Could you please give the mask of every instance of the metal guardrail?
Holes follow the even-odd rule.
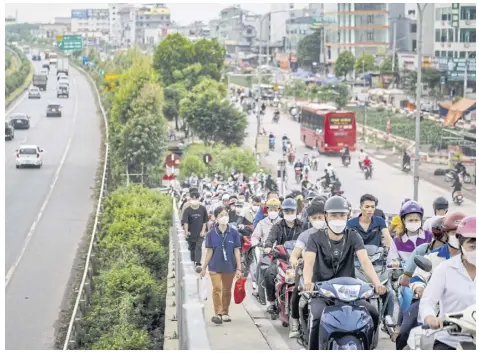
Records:
[[[170,230],[172,233],[170,238],[174,242],[169,245],[174,247],[175,263],[174,267],[176,282],[176,315],[178,327],[179,350],[210,350],[210,342],[207,334],[204,310],[204,305],[200,299],[200,292],[199,288],[200,280],[198,274],[194,271],[192,263],[190,259],[190,253],[184,232],[181,226],[176,200],[173,198],[173,224]]]
[[[74,349],[77,342],[78,324],[80,323],[80,319],[84,316],[93,286],[92,279],[94,272],[94,264],[92,260],[94,256],[94,247],[97,233],[99,232],[99,217],[103,210],[103,201],[106,194],[106,179],[109,168],[109,156],[108,133],[108,122],[106,113],[102,104],[99,92],[94,81],[86,71],[75,65],[72,65],[89,79],[95,89],[98,102],[104,120],[105,128],[105,140],[106,138],[105,149],[104,166],[102,175],[100,191],[97,206],[92,232],[83,275],[74,306],[72,314],[63,346],[63,350]]]

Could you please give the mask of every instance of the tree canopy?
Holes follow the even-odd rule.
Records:
[[[354,68],[356,73],[359,74],[376,70],[376,60],[375,58],[372,54],[365,52],[356,60]]]
[[[297,47],[297,57],[299,65],[306,67],[311,67],[313,62],[319,62],[321,52],[322,42],[320,32],[316,30],[316,32],[306,36],[299,41]]]
[[[335,63],[335,75],[338,77],[348,76],[346,75],[354,70],[355,59],[353,55],[350,51],[344,51],[342,52],[341,52],[337,59]]]

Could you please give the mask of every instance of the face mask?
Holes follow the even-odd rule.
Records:
[[[476,250],[468,251],[465,250],[463,246],[462,248],[461,246],[462,252],[467,262],[472,265],[476,266]]]
[[[421,223],[419,222],[409,222],[411,223],[406,223],[406,229],[411,232],[415,232],[421,227]]]
[[[311,221],[312,226],[316,229],[319,230],[321,230],[325,228],[325,223],[326,225],[325,221],[319,220],[314,220],[316,221]]]
[[[256,213],[259,209],[259,206],[253,206],[251,207],[252,211]]]
[[[220,217],[218,220],[218,223],[222,225],[227,225],[229,221],[229,216],[222,216],[224,217]]]
[[[328,226],[334,234],[341,234],[344,230],[346,226],[347,222],[346,220],[333,220],[328,222]]]
[[[456,236],[449,236],[448,241],[449,246],[450,246],[455,249],[459,249],[459,242]]]
[[[291,222],[292,222],[296,219],[296,215],[292,214],[285,214],[284,217],[285,220]]]
[[[276,219],[278,217],[279,213],[280,212],[274,211],[269,211],[268,213],[268,217],[272,220]]]

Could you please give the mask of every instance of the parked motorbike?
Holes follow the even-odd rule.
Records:
[[[369,350],[373,349],[377,346],[378,338],[378,334],[374,329],[374,323],[368,312],[364,307],[357,304],[360,299],[369,300],[376,298],[374,287],[358,279],[346,277],[340,277],[328,281],[315,283],[318,290],[312,293],[329,300],[333,300],[335,305],[325,307],[322,315],[319,330],[319,336],[320,350]]]
[[[296,241],[288,241],[283,245],[278,245],[273,248],[273,259],[277,262],[278,268],[278,273],[275,281],[276,303],[277,312],[270,314],[271,319],[275,321],[278,317],[281,319],[283,327],[288,327],[289,323],[289,318],[291,307],[291,298],[295,283],[295,271],[289,263],[289,258],[294,248]]]

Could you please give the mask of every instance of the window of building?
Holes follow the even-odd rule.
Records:
[[[369,41],[373,41],[374,39],[374,33],[372,30],[371,32],[367,32],[367,40]]]
[[[469,58],[472,58],[470,59],[474,58],[475,60],[476,56],[476,52],[469,52]]]
[[[475,20],[476,18],[476,7],[474,6],[463,6],[461,7],[460,18],[462,20]]]
[[[441,33],[440,29],[436,29],[435,32],[435,40],[436,42],[440,42],[441,34]]]
[[[435,51],[435,57],[440,57],[440,51]]]
[[[445,51],[441,51],[441,57],[447,57],[447,52]]]
[[[475,43],[476,41],[476,30],[475,28],[467,29],[462,29],[461,27],[460,32],[460,42],[463,43]]]
[[[436,21],[451,21],[452,19],[452,11],[450,7],[445,8],[441,7],[440,8],[436,8]]]
[[[448,42],[455,42],[454,35],[454,30],[452,29],[448,29]]]
[[[412,33],[416,33],[417,31],[417,24],[411,24],[410,27],[410,32]]]
[[[465,58],[466,56],[466,52],[462,51],[460,51],[459,54],[459,58]]]
[[[414,40],[413,38],[412,43],[412,51],[415,52],[416,52],[417,48],[417,40]]]
[[[447,42],[447,29],[441,29],[441,37],[440,41],[443,42]]]
[[[367,24],[373,24],[374,22],[374,15],[368,15],[367,18]]]
[[[452,51],[448,51],[447,54],[448,58],[453,58],[454,54],[454,52]]]

